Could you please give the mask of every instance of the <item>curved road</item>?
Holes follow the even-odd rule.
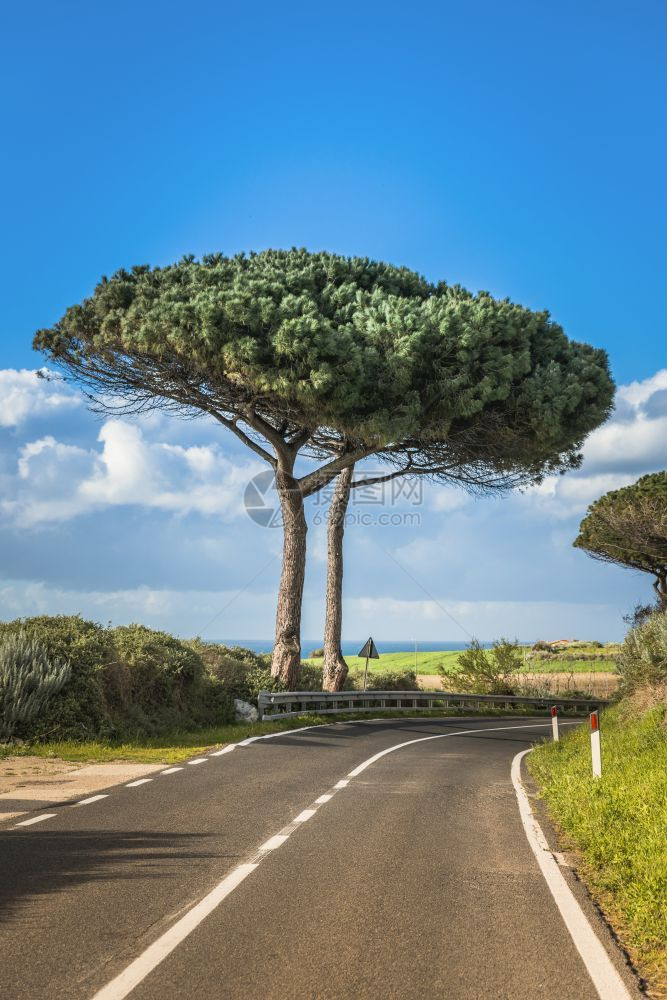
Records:
[[[448,718],[336,724],[262,739],[161,772],[140,784],[109,788],[107,797],[81,805],[62,804],[44,811],[51,817],[29,826],[0,826],[0,996],[21,1000],[41,998],[162,1000],[224,998],[484,998],[575,1000],[598,995],[527,842],[509,772],[514,756],[550,732],[550,721]],[[611,957],[635,995],[619,954]]]

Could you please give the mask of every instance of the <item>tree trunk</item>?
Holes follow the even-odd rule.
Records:
[[[342,620],[343,544],[346,512],[349,500],[353,466],[342,470],[337,478],[334,493],[329,510],[327,580],[324,643],[323,678],[323,689],[330,691],[342,690],[349,669],[341,651]]]
[[[280,499],[283,524],[283,561],[278,596],[275,637],[271,669],[272,676],[280,678],[286,685],[288,690],[296,690],[301,670],[301,652],[300,637],[302,602],[305,572],[307,526],[301,489],[292,475],[292,469],[276,471],[276,488]]]
[[[661,573],[656,573],[656,579],[654,583],[654,588],[657,594],[660,606],[662,610],[667,611],[667,569]]]

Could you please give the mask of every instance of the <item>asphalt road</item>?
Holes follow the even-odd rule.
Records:
[[[103,798],[86,805],[52,807],[53,817],[30,826],[0,826],[0,996],[17,1000],[90,998],[140,959],[139,980],[130,993],[133,1000],[208,1000],[212,998],[486,998],[576,1000],[597,995],[528,844],[509,777],[513,756],[550,731],[549,720],[490,720],[432,719],[334,725],[258,741],[154,777],[134,787],[116,786]],[[157,964],[142,956],[204,898],[212,911]],[[258,865],[216,906],[209,893],[245,863]],[[371,756],[405,741],[462,731],[473,732],[418,742],[382,756],[352,778],[347,775]]]

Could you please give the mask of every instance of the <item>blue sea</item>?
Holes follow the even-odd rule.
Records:
[[[271,653],[275,641],[271,639],[224,638],[209,641],[230,646],[236,645],[248,648],[257,653]],[[383,654],[403,652],[415,652],[415,639],[385,641],[373,638],[379,653]],[[417,640],[417,650],[422,652],[449,651],[455,651],[467,648],[467,643],[459,641],[423,641]],[[342,651],[344,656],[354,656],[360,651],[368,637],[360,639],[342,640]],[[323,643],[322,639],[302,639],[302,656],[307,657],[311,650],[321,647]],[[491,647],[491,642],[483,642],[482,645],[487,648]]]

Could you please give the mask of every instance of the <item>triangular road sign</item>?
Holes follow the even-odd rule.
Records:
[[[359,658],[371,658],[375,659],[379,658],[379,653],[371,636],[367,641],[359,652],[358,655]]]

